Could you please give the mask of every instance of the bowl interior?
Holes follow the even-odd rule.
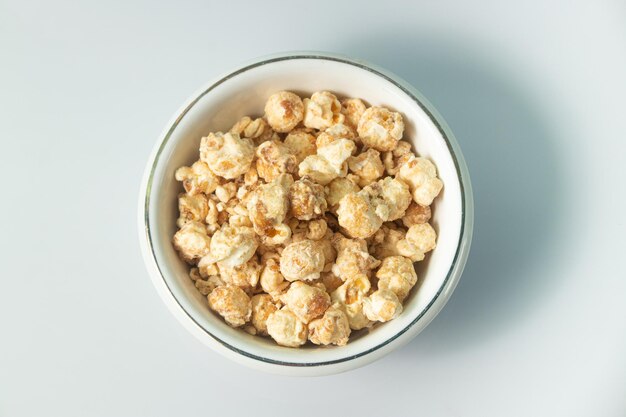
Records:
[[[207,332],[207,337],[215,338],[233,349],[268,362],[306,364],[344,360],[382,346],[412,326],[421,326],[419,319],[442,290],[455,258],[460,237],[462,218],[462,198],[458,172],[449,146],[432,118],[413,97],[393,82],[375,71],[352,63],[323,58],[309,58],[300,57],[265,62],[247,67],[226,77],[202,91],[170,128],[156,156],[149,181],[147,215],[149,237],[154,257],[167,286],[179,304],[196,323]],[[438,234],[438,247],[422,262],[417,264],[418,283],[405,303],[403,312],[399,318],[375,327],[366,333],[361,331],[344,347],[317,347],[293,349],[276,346],[272,340],[249,335],[239,329],[231,328],[209,310],[206,299],[197,290],[188,276],[188,266],[179,259],[171,244],[172,237],[176,230],[177,196],[182,188],[174,178],[175,169],[183,165],[189,165],[198,159],[198,149],[201,137],[212,131],[227,131],[242,115],[261,116],[266,98],[277,90],[291,90],[305,97],[318,90],[328,90],[340,96],[361,98],[371,105],[381,105],[402,113],[406,124],[404,139],[411,142],[419,155],[429,158],[435,163],[445,187],[434,203],[432,224]]]

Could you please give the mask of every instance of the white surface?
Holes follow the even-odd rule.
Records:
[[[227,356],[252,367],[286,375],[313,376],[328,375],[356,368],[375,360],[407,343],[433,319],[447,302],[458,282],[466,262],[472,234],[473,212],[471,188],[465,163],[451,134],[445,140],[437,126],[444,120],[433,120],[416,100],[424,100],[417,91],[413,97],[372,69],[364,69],[354,63],[334,61],[330,58],[309,59],[292,55],[273,62],[268,57],[254,61],[255,67],[233,68],[231,72],[210,81],[191,96],[172,117],[148,162],[139,200],[139,235],[143,254],[157,290],[172,312],[186,328],[206,344]],[[206,297],[200,294],[189,277],[189,266],[181,260],[172,245],[172,237],[177,229],[178,208],[176,202],[182,186],[174,179],[176,170],[197,160],[200,136],[212,131],[226,131],[245,115],[260,115],[269,96],[277,91],[297,91],[305,96],[324,89],[349,97],[367,97],[370,105],[390,106],[403,115],[405,124],[404,135],[423,156],[429,158],[437,167],[438,176],[445,185],[437,200],[431,223],[437,229],[437,249],[416,266],[420,282],[403,304],[403,312],[399,317],[383,326],[376,326],[370,332],[353,333],[349,345],[340,347],[292,349],[278,346],[271,339],[256,337],[229,326],[208,309]],[[278,362],[319,364],[315,366],[287,366],[265,361],[260,358]],[[236,353],[231,347],[247,354]],[[462,195],[461,180],[465,189]]]
[[[626,59],[626,7],[623,2],[381,2],[365,10],[359,3],[309,2],[288,7],[261,1],[245,9],[220,2],[80,2],[30,2],[0,0],[0,170],[3,194],[0,278],[0,416],[190,415],[277,415],[291,411],[303,416],[330,412],[347,415],[510,416],[623,416],[626,412],[626,283],[624,271],[626,118],[624,114]],[[476,204],[475,240],[465,274],[448,306],[415,341],[373,365],[342,375],[318,379],[295,379],[257,373],[223,359],[189,335],[171,316],[155,293],[141,261],[135,230],[136,197],[144,163],[166,120],[186,97],[209,78],[251,57],[286,49],[325,49],[367,58],[398,73],[416,85],[446,117],[463,148],[472,175]]]

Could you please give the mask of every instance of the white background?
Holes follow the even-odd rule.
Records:
[[[626,416],[626,286],[625,259],[626,175],[626,4],[622,1],[477,1],[381,1],[366,7],[363,2],[221,2],[93,1],[33,2],[0,0],[0,255],[0,416],[276,415],[569,416]],[[139,254],[135,216],[140,179],[148,154],[166,122],[187,97],[209,79],[261,54],[298,49],[328,50],[367,59],[399,74],[420,89],[444,115],[460,142],[472,175],[476,205],[475,238],[466,271],[451,301],[434,322],[408,346],[365,368],[332,377],[304,379],[267,375],[233,364],[200,344],[175,321],[153,289]]]

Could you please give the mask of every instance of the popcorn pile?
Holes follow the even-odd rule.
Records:
[[[436,245],[436,231],[430,226],[431,204],[442,188],[433,163],[414,154],[409,143],[402,140],[404,124],[401,114],[382,107],[368,107],[358,98],[339,99],[329,91],[317,92],[304,100],[292,92],[282,91],[268,97],[263,118],[242,117],[228,133],[216,132],[202,138],[199,151],[201,158],[189,167],[180,167],[174,176],[185,188],[178,201],[180,215],[173,243],[181,258],[192,266],[189,274],[201,294],[208,296],[208,305],[230,325],[256,335],[269,335],[281,346],[298,347],[309,341],[317,345],[346,345],[351,332],[394,319],[402,312],[403,302],[418,280],[413,263],[422,260]]]

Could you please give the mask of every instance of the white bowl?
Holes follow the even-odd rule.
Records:
[[[290,375],[321,375],[341,372],[362,366],[379,358],[406,343],[423,330],[444,306],[458,282],[467,258],[471,240],[473,220],[473,203],[469,175],[458,145],[444,121],[419,92],[396,76],[371,64],[327,53],[310,52],[281,54],[261,59],[208,83],[189,99],[174,116],[158,140],[148,162],[142,184],[139,205],[139,235],[145,263],[156,288],[169,309],[187,329],[209,347],[238,362],[261,370]],[[419,154],[431,159],[436,165],[445,187],[434,203],[432,223],[438,234],[438,246],[424,261],[416,264],[419,280],[405,304],[403,313],[395,320],[376,326],[370,331],[356,332],[345,347],[309,347],[294,349],[277,346],[272,340],[249,335],[241,330],[231,328],[209,311],[206,298],[199,293],[188,276],[188,266],[179,259],[171,244],[172,237],[176,230],[177,195],[182,189],[173,177],[176,168],[197,161],[200,138],[211,131],[226,131],[243,115],[261,115],[267,97],[278,90],[291,90],[305,97],[318,90],[328,90],[342,96],[363,98],[371,105],[386,106],[403,114],[406,127],[404,138],[412,143]]]

